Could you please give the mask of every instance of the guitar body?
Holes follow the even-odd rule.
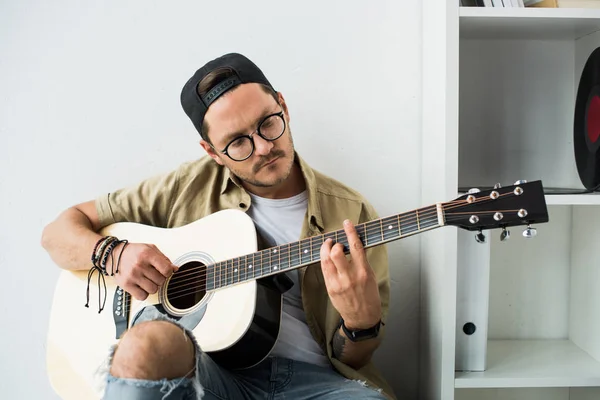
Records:
[[[84,307],[88,282],[88,271],[61,271],[55,290],[49,324],[47,343],[47,367],[52,388],[64,399],[96,399],[100,396],[96,372],[105,362],[110,348],[126,329],[145,318],[146,313],[167,313],[192,331],[200,347],[218,363],[232,369],[249,367],[259,362],[269,354],[277,338],[281,314],[281,292],[265,278],[248,281],[216,290],[190,291],[190,287],[201,288],[206,286],[206,265],[257,251],[256,231],[251,218],[239,210],[224,210],[182,227],[166,229],[131,223],[117,223],[104,228],[101,234],[126,239],[130,242],[155,244],[175,265],[181,267],[163,287],[143,301],[139,301],[120,291],[113,277],[105,275],[106,289],[106,302],[104,310],[99,314],[98,295],[104,296],[104,285],[98,283],[98,271],[93,274],[89,287],[89,308]],[[176,285],[175,277],[180,273],[195,269],[201,272],[194,281],[183,280]]]

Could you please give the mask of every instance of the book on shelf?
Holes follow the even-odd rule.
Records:
[[[460,6],[469,7],[485,7],[508,8],[512,8],[525,7],[524,0],[460,0]]]
[[[600,0],[459,0],[459,5],[465,7],[484,7],[507,8],[577,8],[600,8]]]

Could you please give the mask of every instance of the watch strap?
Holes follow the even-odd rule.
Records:
[[[379,333],[380,328],[383,323],[381,320],[374,326],[366,329],[351,329],[347,328],[343,319],[341,319],[341,325],[342,329],[348,338],[350,340],[354,342],[365,340],[377,337]]]

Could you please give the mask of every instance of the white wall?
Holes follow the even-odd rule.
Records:
[[[59,272],[39,244],[42,228],[66,207],[171,168],[182,162],[203,155],[195,130],[179,106],[180,88],[194,70],[208,60],[232,50],[244,53],[257,63],[289,103],[297,150],[316,168],[362,191],[383,215],[420,207],[421,5],[416,1],[349,2],[345,1],[232,1],[228,2],[106,1],[101,2],[17,0],[0,4],[0,268],[8,279],[0,292],[0,310],[3,317],[0,332],[0,397],[13,399],[54,398],[45,373],[45,337],[54,282]],[[375,358],[401,397],[416,398],[418,362],[419,238],[414,237],[390,244],[393,302],[387,340]],[[85,293],[72,301],[85,303]]]

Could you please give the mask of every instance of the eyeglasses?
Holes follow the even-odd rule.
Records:
[[[265,140],[270,141],[274,141],[281,137],[285,131],[286,125],[283,115],[283,111],[271,114],[265,117],[259,124],[257,130],[248,135],[245,135],[237,137],[227,144],[221,153],[225,154],[234,161],[243,161],[249,158],[253,153],[255,149],[255,144],[252,136],[256,133]]]

